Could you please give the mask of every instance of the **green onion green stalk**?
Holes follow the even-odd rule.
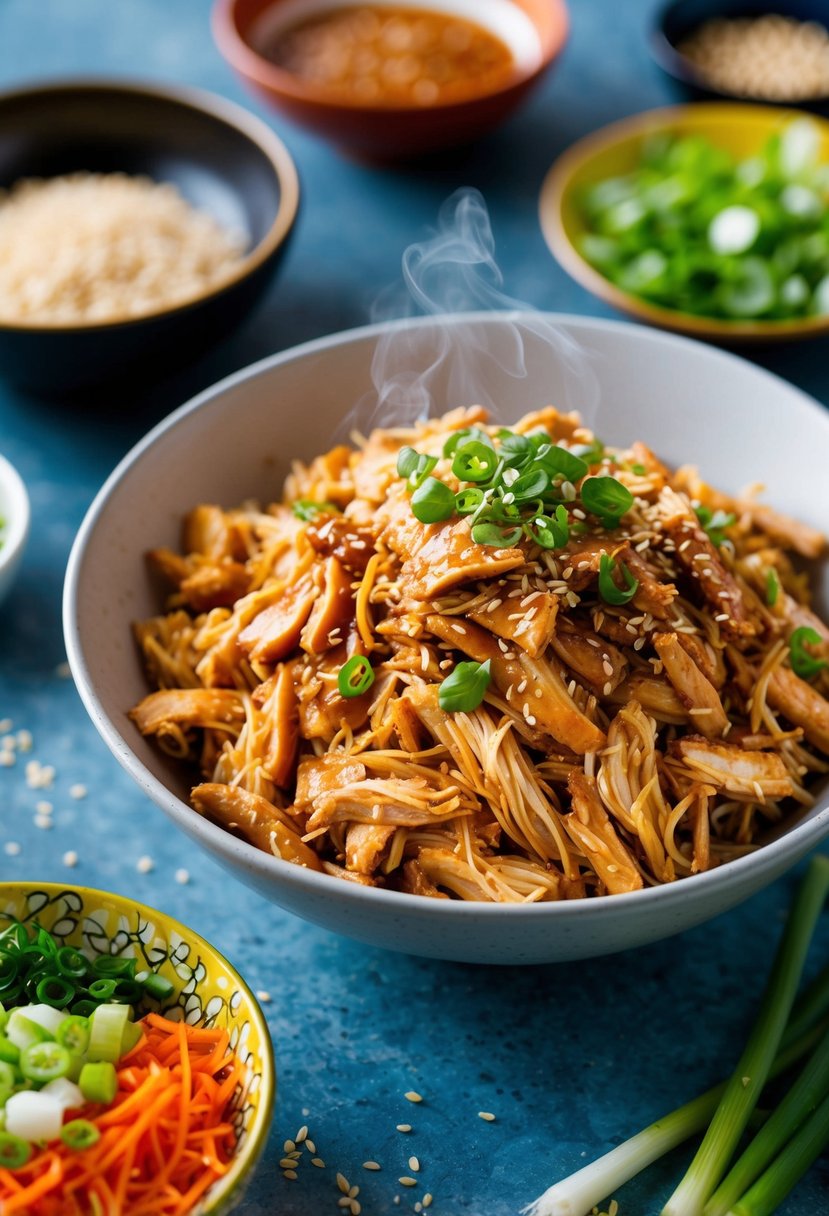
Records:
[[[824,968],[795,1002],[794,996],[818,916],[829,892],[829,857],[814,858],[800,887],[777,952],[758,1021],[731,1079],[714,1087],[661,1118],[603,1156],[554,1185],[524,1209],[525,1216],[586,1216],[619,1188],[659,1158],[710,1124],[709,1131],[685,1178],[662,1212],[699,1215],[723,1176],[743,1129],[747,1127],[766,1082],[785,1073],[811,1052],[815,1053],[785,1100],[787,1110],[779,1120],[772,1114],[759,1129],[760,1146],[746,1164],[736,1163],[742,1179],[755,1179],[785,1134],[803,1136],[800,1146],[784,1160],[785,1151],[738,1201],[726,1216],[765,1216],[774,1208],[760,1206],[763,1179],[766,1194],[784,1196],[819,1152],[813,1148],[821,1133],[820,1126],[805,1138],[819,1112],[808,1118],[814,1089],[820,1090],[824,1055],[829,1059],[829,965]]]

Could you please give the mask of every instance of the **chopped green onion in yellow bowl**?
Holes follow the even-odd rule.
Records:
[[[578,281],[614,306],[661,327],[726,342],[794,338],[829,333],[829,122],[788,110],[750,105],[706,103],[654,111],[618,122],[577,143],[556,162],[545,181],[540,202],[542,227],[553,254]]]

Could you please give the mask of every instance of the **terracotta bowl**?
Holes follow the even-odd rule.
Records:
[[[528,18],[537,36],[537,47],[524,65],[497,90],[426,107],[352,102],[274,65],[257,48],[264,19],[271,30],[277,28],[281,9],[290,10],[288,25],[295,23],[297,11],[320,12],[336,5],[312,0],[217,0],[213,12],[213,33],[222,54],[250,88],[299,125],[361,157],[384,160],[409,158],[473,140],[505,120],[547,70],[563,48],[570,24],[564,0],[506,0],[517,10],[516,17],[525,28]],[[478,10],[457,0],[433,0],[427,5],[417,0],[416,7],[464,15]]]

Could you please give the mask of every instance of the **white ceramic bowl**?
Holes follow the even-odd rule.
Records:
[[[277,496],[291,456],[308,457],[328,447],[348,408],[372,393],[371,363],[379,341],[401,331],[385,324],[326,338],[271,357],[220,382],[162,422],[120,463],[91,506],[69,559],[64,607],[67,654],[85,706],[117,759],[171,820],[236,876],[274,902],[313,922],[376,945],[422,955],[472,962],[515,963],[556,961],[605,954],[663,938],[709,919],[742,901],[783,873],[829,833],[829,796],[824,785],[812,814],[791,831],[754,853],[713,871],[659,888],[581,901],[510,906],[435,900],[346,883],[269,857],[198,816],[187,806],[188,775],[139,735],[126,713],[148,690],[130,632],[130,623],[159,610],[142,558],[147,547],[178,544],[181,517],[192,505],[206,500],[229,506],[255,495],[266,501]],[[526,374],[520,380],[498,363],[515,359],[515,331],[506,315],[490,314],[474,319],[478,343],[463,401],[458,399],[459,362],[443,363],[433,378],[432,391],[440,408],[488,398],[502,403],[504,422],[550,401],[570,407],[594,395],[597,434],[613,444],[641,438],[670,463],[696,462],[712,483],[732,492],[759,481],[767,485],[769,502],[819,527],[829,518],[829,415],[800,391],[739,358],[688,340],[623,323],[559,316],[560,343],[526,333]],[[415,357],[424,368],[447,347],[455,351],[470,317],[425,321],[417,326]],[[823,604],[829,603],[829,579],[824,571]]]
[[[30,508],[28,495],[24,484],[16,470],[7,459],[0,455],[0,521],[0,603],[10,590],[19,569],[29,532],[30,522]]]

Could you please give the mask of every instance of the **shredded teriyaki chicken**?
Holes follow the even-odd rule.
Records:
[[[605,449],[576,417],[543,408],[504,431],[474,407],[408,429],[376,430],[355,449],[342,446],[292,470],[282,502],[265,508],[198,505],[184,522],[183,555],[158,549],[148,559],[172,587],[166,612],[134,628],[154,690],[130,712],[139,730],[200,774],[191,794],[193,810],[278,858],[352,882],[439,898],[518,903],[625,893],[705,871],[758,847],[777,826],[805,813],[829,755],[829,630],[811,609],[804,563],[821,556],[824,537],[747,496],[736,500],[710,489],[690,467],[671,472],[640,442],[628,450]],[[540,497],[520,500],[531,485]]]

